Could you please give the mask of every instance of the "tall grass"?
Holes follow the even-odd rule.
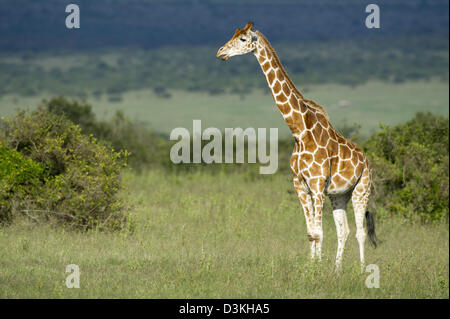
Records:
[[[358,249],[351,205],[348,211],[351,233],[345,250],[342,273],[337,277],[333,271],[336,246],[336,233],[328,201],[326,205],[324,220],[324,260],[320,263],[310,263],[304,218],[296,196],[291,192],[292,184],[287,175],[259,176],[240,174],[206,174],[201,172],[177,175],[155,170],[137,176],[128,172],[125,176],[130,188],[122,194],[133,202],[132,217],[135,227],[116,233],[96,232],[80,233],[33,223],[22,220],[0,230],[0,298],[7,298],[224,298],[448,298],[449,233],[447,224],[428,225],[410,224],[398,219],[384,221],[376,225],[382,244],[376,249],[366,246],[366,264],[377,264],[380,269],[380,288],[369,289],[364,284],[369,273],[360,274]],[[78,264],[81,272],[79,289],[68,289],[65,285],[67,264]]]

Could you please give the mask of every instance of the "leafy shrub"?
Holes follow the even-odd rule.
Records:
[[[14,202],[18,199],[25,199],[30,195],[27,189],[40,186],[44,177],[44,166],[41,164],[34,161],[29,158],[25,158],[22,154],[12,149],[9,149],[0,142],[0,221],[9,221],[12,219],[11,212],[12,210],[11,203]]]
[[[108,144],[98,141],[94,137],[81,134],[80,128],[61,115],[52,114],[41,108],[29,113],[22,111],[9,120],[3,119],[1,135],[2,147],[1,173],[3,178],[0,197],[8,204],[2,206],[2,220],[23,212],[34,219],[54,221],[85,229],[96,227],[103,229],[115,229],[121,227],[126,219],[123,213],[124,204],[117,196],[120,186],[120,170],[126,165],[127,151],[115,152]]]
[[[427,113],[418,113],[412,120],[404,124],[400,124],[393,128],[383,127],[381,131],[373,135],[365,142],[363,146],[372,163],[374,176],[375,196],[375,203],[378,211],[390,214],[396,214],[414,219],[419,219],[425,222],[448,219],[449,213],[449,123],[447,119]]]
[[[51,98],[49,101],[45,100],[44,99],[40,106],[46,108],[50,113],[64,115],[72,122],[79,125],[83,130],[87,131],[83,133],[94,133],[97,124],[95,115],[92,111],[92,106],[82,101],[72,100],[71,102],[62,96]]]
[[[110,121],[101,121],[97,120],[95,115],[92,111],[91,105],[84,101],[70,100],[62,96],[42,101],[41,107],[46,109],[52,113],[66,116],[74,123],[79,125],[83,134],[92,134],[99,139],[109,141],[115,150],[119,150],[126,149],[129,153],[129,164],[136,168],[146,167],[158,165],[166,166],[169,161],[169,155],[167,144],[167,140],[155,134],[141,125],[131,122],[121,111],[117,111]]]

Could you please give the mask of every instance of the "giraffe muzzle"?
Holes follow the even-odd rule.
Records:
[[[218,51],[216,55],[216,57],[224,61],[228,59],[229,57],[226,53],[222,52],[225,50],[225,47],[221,47]]]

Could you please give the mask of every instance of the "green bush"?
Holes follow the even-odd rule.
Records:
[[[2,143],[2,155],[0,171],[3,177],[0,198],[3,199],[1,219],[6,220],[19,213],[23,213],[34,219],[52,221],[86,229],[96,227],[102,229],[114,229],[122,227],[126,219],[123,213],[124,203],[119,199],[117,194],[120,188],[120,171],[125,166],[128,153],[123,151],[115,152],[108,144],[97,141],[94,137],[81,134],[80,128],[61,115],[52,114],[41,108],[29,113],[22,111],[18,113],[10,120],[4,119],[0,136]]]
[[[97,129],[97,124],[95,115],[92,111],[92,107],[88,104],[83,101],[79,101],[75,100],[70,101],[62,96],[58,96],[60,97],[55,97],[49,100],[43,100],[40,106],[47,109],[51,113],[55,114],[64,115],[72,122],[79,125],[85,131],[82,133],[94,133]]]
[[[0,221],[9,221],[12,219],[11,212],[13,208],[10,203],[15,202],[19,199],[27,200],[29,196],[29,189],[41,186],[44,176],[44,166],[41,164],[34,161],[29,158],[25,158],[22,154],[12,149],[9,149],[0,142]]]
[[[372,163],[374,176],[375,200],[376,208],[379,212],[400,215],[412,219],[419,219],[425,222],[448,219],[449,213],[449,124],[448,119],[427,113],[418,113],[412,120],[404,124],[400,124],[393,128],[383,127],[381,131],[371,136],[363,145]]]
[[[53,114],[64,115],[74,123],[79,125],[83,134],[92,134],[99,139],[110,142],[115,151],[125,149],[129,152],[129,164],[135,168],[155,166],[168,165],[169,159],[168,145],[167,140],[155,134],[141,125],[131,122],[121,111],[117,111],[110,121],[101,121],[97,120],[90,104],[84,101],[70,100],[62,96],[42,101],[40,106],[46,109]]]

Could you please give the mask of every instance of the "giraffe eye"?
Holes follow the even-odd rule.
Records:
[[[242,38],[240,38],[240,41],[245,42],[246,42],[246,39]]]

